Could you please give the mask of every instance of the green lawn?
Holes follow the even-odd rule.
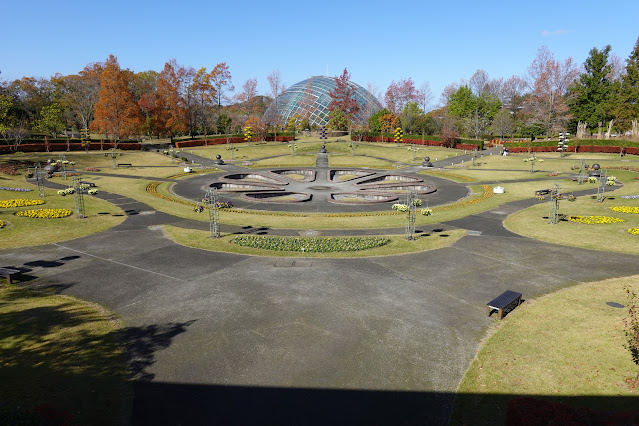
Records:
[[[496,322],[465,375],[459,387],[452,424],[503,424],[508,400],[517,395],[529,395],[604,411],[622,411],[639,407],[639,395],[627,387],[624,377],[636,375],[639,367],[632,362],[630,354],[624,347],[623,318],[627,316],[627,309],[619,309],[608,306],[606,301],[627,305],[625,285],[631,286],[639,294],[639,275],[579,285],[561,290],[535,300],[528,300],[500,322]],[[598,400],[591,396],[628,397]]]
[[[338,258],[382,256],[396,255],[437,249],[450,246],[465,234],[465,230],[452,230],[439,233],[421,234],[416,234],[416,241],[407,241],[401,236],[386,236],[392,241],[384,246],[360,251],[329,253],[307,253],[278,251],[245,247],[234,244],[232,240],[238,235],[224,235],[218,239],[210,238],[210,232],[187,229],[166,225],[162,227],[166,235],[172,240],[179,244],[200,249],[257,256],[282,257],[305,257]]]
[[[0,231],[0,249],[40,245],[72,239],[103,231],[123,222],[125,217],[121,209],[112,204],[89,195],[84,194],[85,218],[77,219],[75,213],[75,203],[73,195],[59,196],[55,190],[47,189],[44,198],[45,204],[35,206],[8,208],[0,208],[0,219],[5,225]],[[34,185],[27,184],[22,175],[14,176],[0,175],[0,186],[33,189],[28,192],[20,192],[0,190],[0,200],[21,199],[39,199],[37,189]],[[14,212],[39,208],[46,209],[69,209],[74,212],[70,217],[52,219],[43,219],[15,216]]]
[[[560,213],[569,216],[573,215],[586,216],[606,216],[624,219],[623,223],[599,224],[586,225],[563,220],[557,224],[548,224],[549,204],[543,203],[518,212],[508,217],[504,223],[506,228],[518,234],[553,243],[596,250],[634,254],[639,254],[639,236],[630,234],[626,231],[631,228],[639,228],[639,214],[622,213],[611,211],[609,207],[618,206],[639,207],[639,199],[623,199],[620,195],[639,195],[639,181],[630,178],[632,173],[619,171],[617,174],[624,183],[624,187],[613,192],[608,192],[608,196],[603,203],[598,203],[590,197],[578,197],[577,201],[571,202],[564,200],[560,201]],[[594,187],[594,184],[584,184],[585,187]]]
[[[25,413],[39,406],[54,412],[59,421],[47,424],[105,425],[129,424],[133,396],[123,350],[116,337],[119,326],[110,313],[97,305],[66,296],[50,295],[28,291],[15,286],[1,285],[0,290],[0,375],[2,382],[0,389],[0,424],[41,424],[37,422],[30,422],[31,416]],[[63,419],[70,419],[70,423],[63,423]]]

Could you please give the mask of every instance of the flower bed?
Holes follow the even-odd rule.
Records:
[[[27,192],[32,191],[32,189],[24,188],[3,187],[2,187],[0,187],[0,190],[14,191],[19,192]]]
[[[85,167],[84,170],[87,171],[99,172],[100,170],[99,168],[95,167]]]
[[[35,218],[63,218],[71,215],[72,211],[69,209],[36,209],[30,210],[21,211],[14,213],[17,216]]]
[[[628,233],[632,235],[639,235],[639,228],[631,228],[627,230]]]
[[[4,228],[5,224],[1,219],[0,221],[0,229],[3,228]]]
[[[609,208],[611,211],[624,213],[633,214],[639,214],[639,207],[621,206],[614,206]]]
[[[639,199],[639,195],[623,195],[625,196],[621,196],[621,198],[628,199]]]
[[[626,221],[623,219],[605,216],[569,216],[568,220],[576,223],[585,224],[605,224],[620,223]]]
[[[382,246],[388,244],[390,240],[386,238],[376,237],[329,237],[325,238],[317,237],[296,237],[292,238],[280,237],[241,236],[234,239],[233,242],[241,246],[262,249],[280,251],[313,252],[332,252],[355,251],[363,250]]]
[[[59,190],[58,189],[57,194],[63,196],[69,195],[75,193],[75,189],[71,187],[70,187],[63,190]]]
[[[0,164],[0,173],[2,173],[8,175],[18,175],[18,169],[16,165],[14,164]]]
[[[45,204],[44,200],[34,199],[12,199],[8,200],[0,200],[0,208],[10,208],[30,206]]]

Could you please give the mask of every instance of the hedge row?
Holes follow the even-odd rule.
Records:
[[[612,153],[619,154],[621,150],[621,146],[604,146],[582,145],[577,146],[569,146],[566,152],[573,152],[582,153],[586,152],[591,153]],[[552,146],[542,146],[522,147],[508,147],[510,153],[542,152],[558,152],[557,145]],[[639,147],[624,147],[624,151],[626,154],[639,155]]]
[[[200,139],[177,142],[175,144],[176,148],[182,148],[203,146],[218,145],[229,143],[241,143],[245,142],[243,135],[228,138],[226,137],[221,137],[210,139]],[[268,136],[263,140],[268,141],[272,141],[276,140],[280,142],[288,142],[294,140],[294,136],[277,136],[277,139],[273,136]]]
[[[484,141],[470,141],[473,143],[464,143],[468,140],[464,140],[461,142],[457,142],[454,147],[457,149],[470,150],[474,150],[476,149],[483,150]],[[434,146],[444,146],[444,142],[433,140],[411,139],[404,138],[402,144],[410,144]],[[382,142],[381,136],[368,136],[366,135],[362,137],[362,141],[371,142]],[[394,138],[390,137],[391,138],[384,137],[383,142],[390,143],[395,143]],[[359,140],[359,138],[351,134],[351,140]]]
[[[84,151],[86,148],[79,143],[69,143],[68,146],[66,142],[64,143],[49,143],[48,151],[52,152],[67,151]],[[17,149],[17,151],[24,152],[43,152],[48,150],[42,142],[37,144],[20,144]],[[123,150],[141,150],[141,143],[118,143],[116,148]],[[89,150],[94,151],[103,149],[107,150],[113,147],[112,142],[104,142],[103,144],[97,143],[93,143],[89,146]],[[14,145],[0,145],[0,154],[11,153],[15,151]]]
[[[628,141],[626,140],[598,140],[570,140],[568,143],[570,148],[576,146],[603,146],[618,147],[622,146],[629,147],[639,147],[639,142]],[[557,148],[558,144],[558,141],[546,141],[534,142],[524,141],[522,142],[504,142],[503,146],[508,148],[515,147],[553,147]]]

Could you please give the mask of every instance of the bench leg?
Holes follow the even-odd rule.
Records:
[[[498,309],[498,319],[501,320],[503,319],[504,310],[502,309]]]
[[[492,310],[489,306],[486,306],[486,312],[487,316],[490,316],[490,314]]]
[[[12,283],[11,279],[11,275],[10,274],[5,276],[7,283],[7,285],[11,285]]]

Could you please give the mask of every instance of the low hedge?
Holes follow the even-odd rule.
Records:
[[[476,140],[459,140],[455,144],[453,148],[467,150],[476,150],[474,149],[483,150],[484,148],[484,142]],[[404,138],[402,142],[404,144],[410,144],[434,146],[444,146],[443,142],[429,139],[422,140],[421,137],[418,139]],[[382,142],[381,136],[372,136],[364,135],[361,140],[368,142]],[[391,134],[390,138],[385,136],[383,142],[388,143],[395,143],[394,139]],[[351,140],[359,141],[359,138],[351,134]]]
[[[176,142],[175,145],[176,148],[181,148],[194,147],[216,145],[220,145],[228,143],[241,143],[245,142],[244,136],[235,136],[227,138],[226,136],[221,136],[208,139],[198,139]],[[276,140],[282,142],[288,142],[294,140],[294,136],[282,136],[278,135],[276,139],[274,136],[268,136],[263,140],[268,141],[272,141]],[[257,140],[253,140],[253,142],[257,142]]]
[[[618,147],[622,146],[627,147],[639,147],[639,142],[623,140],[616,140],[611,139],[607,140],[571,140],[568,142],[569,148],[573,148],[576,146],[601,146]],[[557,148],[559,140],[551,140],[549,141],[531,142],[527,141],[519,142],[504,142],[502,146],[511,148],[512,147],[553,147]]]
[[[68,143],[70,144],[64,143],[48,143],[48,151],[52,152],[67,151],[82,151],[87,149],[79,143]],[[38,143],[36,144],[21,144],[17,147],[17,151],[26,152],[43,152],[47,151],[47,146],[43,143]],[[102,143],[95,141],[89,145],[89,151],[94,151],[103,149],[107,150],[113,147],[112,142],[104,142]],[[142,148],[141,144],[137,142],[133,143],[123,142],[117,144],[117,148],[123,150],[141,150]],[[16,151],[14,145],[0,145],[0,154],[12,153],[12,152]]]

